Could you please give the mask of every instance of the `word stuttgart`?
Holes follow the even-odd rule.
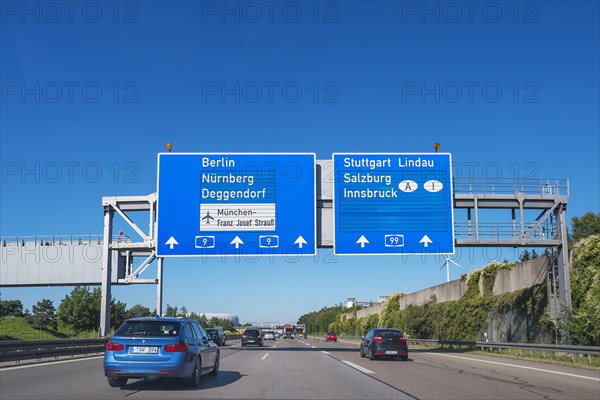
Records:
[[[372,170],[379,168],[391,168],[391,158],[383,159],[371,159],[367,157],[356,158],[346,157],[344,160],[344,168],[368,168]],[[434,167],[434,160],[423,158],[410,159],[406,157],[402,158],[398,158],[398,167]]]

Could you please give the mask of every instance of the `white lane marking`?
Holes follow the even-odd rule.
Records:
[[[314,346],[309,346],[314,349],[315,348],[317,347]]]
[[[519,368],[549,373],[567,376],[585,379],[596,381],[600,382],[600,378],[591,377],[562,372],[533,367],[523,366],[512,364],[498,362],[464,357],[452,355],[435,353],[428,353],[428,354],[440,356],[450,357],[479,362],[499,365],[506,366],[514,368]]]
[[[310,346],[310,344],[308,343],[304,343],[305,345]]]
[[[320,351],[325,354],[330,355],[330,353],[326,351]]]
[[[265,360],[269,355],[269,353],[266,353],[261,359],[261,360]]]
[[[364,373],[370,374],[374,374],[375,372],[372,371],[353,363],[349,361],[342,360],[343,363],[347,365]]]
[[[354,349],[357,347],[349,346],[344,346],[347,348]]]
[[[94,357],[91,357],[74,359],[59,361],[48,362],[37,364],[24,365],[20,366],[0,368],[0,372],[30,368],[45,366],[52,365],[82,361],[104,358],[104,356],[98,356]]]

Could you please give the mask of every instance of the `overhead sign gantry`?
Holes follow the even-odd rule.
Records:
[[[161,153],[159,157],[158,201],[156,193],[145,196],[103,197],[104,227],[102,258],[103,267],[100,333],[104,337],[110,330],[111,253],[117,252],[127,260],[127,277],[121,283],[157,283],[157,312],[162,312],[162,257],[218,255],[291,255],[300,254],[315,255],[315,204],[318,212],[318,247],[333,247],[338,255],[452,254],[457,247],[539,247],[557,249],[551,258],[550,316],[568,311],[571,303],[566,210],[569,193],[569,179],[511,178],[452,180],[450,153],[374,153],[334,154],[333,160],[316,160],[314,153]],[[113,243],[112,220],[116,212],[142,237],[142,242]],[[247,204],[255,204],[265,212],[255,219],[273,219],[273,197],[266,193],[275,187],[275,220],[272,227],[267,223],[235,223],[248,212]],[[512,210],[512,221],[482,221],[479,209]],[[127,214],[134,211],[150,212],[150,222],[148,235],[136,226]],[[154,259],[158,259],[157,279],[137,279]],[[270,171],[277,181],[274,185],[258,188],[263,171]],[[453,224],[453,208],[467,211],[467,221]],[[132,268],[134,257],[148,257],[136,270]],[[532,221],[527,220],[528,210],[539,210],[540,214]],[[225,225],[214,228],[215,211]],[[232,209],[233,199],[248,199]],[[315,191],[315,161],[318,180]]]
[[[451,173],[451,155],[447,153],[354,153],[333,153],[334,171],[333,205],[334,209],[334,254],[341,255],[448,254],[454,253],[452,180]]]
[[[315,169],[316,155],[312,153],[160,153],[158,159],[157,257],[170,257],[237,255],[316,255],[316,190]]]

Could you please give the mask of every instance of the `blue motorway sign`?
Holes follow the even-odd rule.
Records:
[[[451,168],[451,155],[447,153],[422,153],[356,154],[334,153],[333,157],[334,169],[334,254],[339,255],[454,254],[453,203]]]
[[[316,204],[315,153],[160,153],[158,159],[157,257],[241,255],[280,255],[291,256],[316,254]]]

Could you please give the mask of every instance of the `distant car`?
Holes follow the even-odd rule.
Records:
[[[248,345],[257,345],[263,348],[263,338],[260,329],[252,328],[247,328],[243,333],[241,340],[241,346],[244,347]]]
[[[223,332],[222,328],[207,328],[206,331],[208,338],[218,345],[223,347],[226,343],[226,338],[224,333]]]
[[[264,334],[264,340],[275,340],[275,336],[273,332],[271,331],[265,331]]]
[[[274,336],[275,336],[276,339],[281,337],[281,334],[279,332],[275,332]]]
[[[367,357],[371,360],[382,357],[398,358],[404,361],[408,360],[408,349],[407,340],[398,329],[386,328],[374,328],[369,331],[362,339],[360,347],[360,353],[361,357]]]
[[[103,363],[104,373],[108,380],[108,384],[113,387],[124,387],[130,378],[162,377],[179,378],[185,379],[189,385],[193,387],[198,386],[202,375],[206,374],[217,375],[219,370],[220,353],[217,345],[209,341],[207,334],[198,321],[187,318],[157,317],[129,318],[118,328],[107,344]]]
[[[325,338],[326,343],[328,341],[332,341],[337,342],[337,335],[335,333],[331,332],[328,332]]]

